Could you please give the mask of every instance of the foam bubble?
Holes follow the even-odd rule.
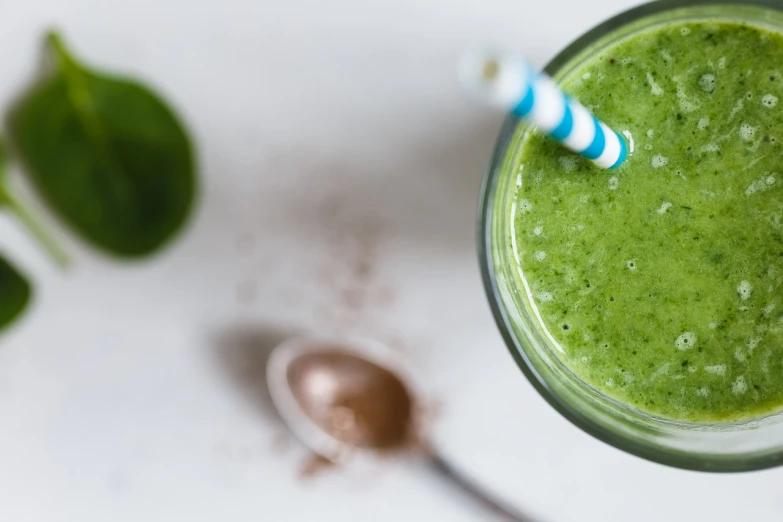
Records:
[[[654,379],[662,375],[666,375],[668,373],[669,363],[664,363],[651,375],[651,379]]]
[[[627,65],[635,61],[634,60],[634,59],[629,57],[625,57],[621,59],[621,63],[624,65]]]
[[[539,292],[535,295],[540,301],[544,302],[548,302],[553,301],[553,296],[551,292],[543,291],[544,292]]]
[[[745,192],[746,196],[750,196],[758,192],[764,191],[770,188],[775,182],[775,177],[771,175],[756,180],[749,185]]]
[[[740,297],[743,301],[748,299],[752,295],[753,288],[750,282],[744,280],[741,281],[736,290]]]
[[[739,129],[739,134],[741,139],[745,141],[752,141],[754,137],[756,132],[756,128],[747,123],[742,123]]]
[[[537,261],[541,262],[542,260],[543,262],[546,257],[546,252],[542,251],[537,251],[536,253],[535,251],[534,257]]]
[[[697,129],[702,130],[706,129],[710,122],[710,119],[707,117],[704,117],[700,118],[697,124]]]
[[[692,332],[683,332],[675,341],[675,346],[678,350],[682,350],[682,351],[691,349],[695,346],[696,342],[696,335]]]
[[[677,83],[676,88],[676,93],[679,100],[679,104],[680,108],[683,112],[692,112],[697,109],[698,109],[700,105],[689,100],[685,87],[680,81],[680,77],[675,75],[672,79]]]
[[[599,72],[597,75],[597,79],[600,81],[606,78],[604,74]]]
[[[708,396],[710,392],[708,388],[704,387],[701,387],[696,390],[696,394],[702,397],[706,397]]]
[[[638,267],[637,266],[635,260],[628,260],[626,263],[626,267],[631,271],[636,271]]]
[[[663,94],[663,90],[655,81],[651,73],[648,72],[646,75],[647,80],[650,85],[651,89],[651,94],[655,96],[659,96]]]
[[[614,176],[609,179],[608,184],[608,188],[611,190],[616,190],[619,186],[619,181],[617,177]]]
[[[577,224],[576,229],[581,232],[582,231],[585,229],[585,225],[583,224]]]
[[[744,394],[747,390],[747,384],[744,376],[738,376],[732,385],[732,390],[734,394]]]
[[[690,34],[691,33],[691,29],[687,27],[682,27],[680,30],[680,34],[684,36],[686,36]]]
[[[711,322],[708,324],[708,328],[713,330],[717,328],[717,323],[713,322]]]
[[[646,144],[644,147],[645,150],[650,151],[651,151],[653,147],[652,146],[651,144]]]
[[[776,106],[778,102],[779,98],[771,94],[766,94],[761,99],[762,103],[765,107],[772,108]]]
[[[711,74],[703,74],[699,80],[699,84],[703,91],[710,93],[714,91],[715,87],[716,79],[715,75]]]
[[[538,236],[542,235],[543,231],[543,227],[541,226],[536,226],[533,231],[534,235]]]
[[[724,69],[726,64],[726,59],[725,57],[721,57],[720,59],[719,57],[717,64],[719,69]]]
[[[725,375],[726,371],[726,364],[719,364],[721,365],[716,365],[704,366],[704,370],[708,373],[715,375]]]
[[[767,316],[772,313],[773,310],[775,309],[776,305],[775,303],[772,303],[767,306],[763,308],[763,312],[765,316]]]
[[[748,340],[747,345],[748,348],[750,353],[752,354],[755,349],[758,345],[760,341],[760,338],[752,338]]]
[[[740,362],[744,362],[746,359],[746,357],[741,347],[736,347],[734,353],[736,360]]]
[[[698,367],[696,366],[689,366],[688,369],[689,373],[695,373],[698,369]]]
[[[653,138],[654,134],[654,130],[652,129],[648,129],[646,133],[648,138]]]
[[[698,108],[700,107],[686,99],[680,99],[679,106],[680,104],[680,109],[685,112],[692,112]]]
[[[663,156],[663,155],[658,154],[654,156],[653,157],[651,163],[653,168],[659,168],[665,166],[669,161],[668,157]]]
[[[525,199],[524,199],[519,202],[518,208],[521,213],[526,213],[530,212],[533,208],[533,207],[532,203]]]
[[[664,61],[668,63],[672,61],[672,56],[665,50],[661,50],[659,54],[663,59]]]
[[[573,156],[560,156],[558,160],[562,169],[567,173],[572,172],[576,168],[577,158]]]
[[[608,378],[605,382],[605,385],[609,387],[614,387],[615,383],[613,379],[612,378]]]
[[[662,204],[662,205],[657,211],[658,214],[663,215],[667,210],[673,206],[673,204],[672,203],[667,201]]]
[[[698,150],[701,152],[718,152],[720,149],[720,145],[712,143],[703,146]]]
[[[740,98],[732,109],[729,115],[728,120],[728,121],[732,121],[738,112],[742,110],[744,106],[744,97]]]
[[[585,194],[580,196],[579,201],[582,203],[587,203],[589,200],[589,196]]]
[[[587,71],[589,72],[585,72],[582,76],[582,79],[585,80],[589,80],[591,77],[591,72]]]

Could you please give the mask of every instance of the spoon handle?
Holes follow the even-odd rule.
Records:
[[[466,494],[486,510],[494,513],[502,520],[509,522],[535,522],[532,518],[523,514],[514,508],[492,497],[473,481],[469,479],[440,455],[436,453],[432,453],[429,457],[427,464],[431,471],[438,475],[439,479],[447,481],[459,489],[459,493]]]

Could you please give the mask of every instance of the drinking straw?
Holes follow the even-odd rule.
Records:
[[[591,160],[601,168],[617,168],[627,157],[627,147],[623,137],[600,121],[583,106],[565,94],[550,77],[536,71],[521,56],[480,48],[465,52],[460,62],[459,70],[462,83],[477,99],[486,104],[508,110],[518,117],[526,119],[568,148]]]

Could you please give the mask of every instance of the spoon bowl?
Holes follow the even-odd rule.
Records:
[[[399,452],[415,441],[418,427],[417,403],[416,398],[421,396],[412,378],[413,370],[395,353],[381,344],[371,340],[358,338],[343,339],[310,337],[300,337],[286,340],[274,350],[267,365],[267,380],[271,397],[283,419],[298,438],[316,453],[333,462],[340,463],[361,458],[376,458],[383,453]]]

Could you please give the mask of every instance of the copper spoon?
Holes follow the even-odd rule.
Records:
[[[388,454],[402,453],[416,437],[417,426],[415,397],[421,396],[411,376],[415,374],[398,355],[381,344],[365,339],[300,338],[286,340],[271,353],[267,366],[267,379],[271,397],[283,420],[297,437],[315,453],[335,463],[346,463],[364,459],[372,460]],[[429,447],[425,458],[430,468],[484,506],[507,520],[531,522],[528,518],[494,500],[461,475],[444,459]]]

